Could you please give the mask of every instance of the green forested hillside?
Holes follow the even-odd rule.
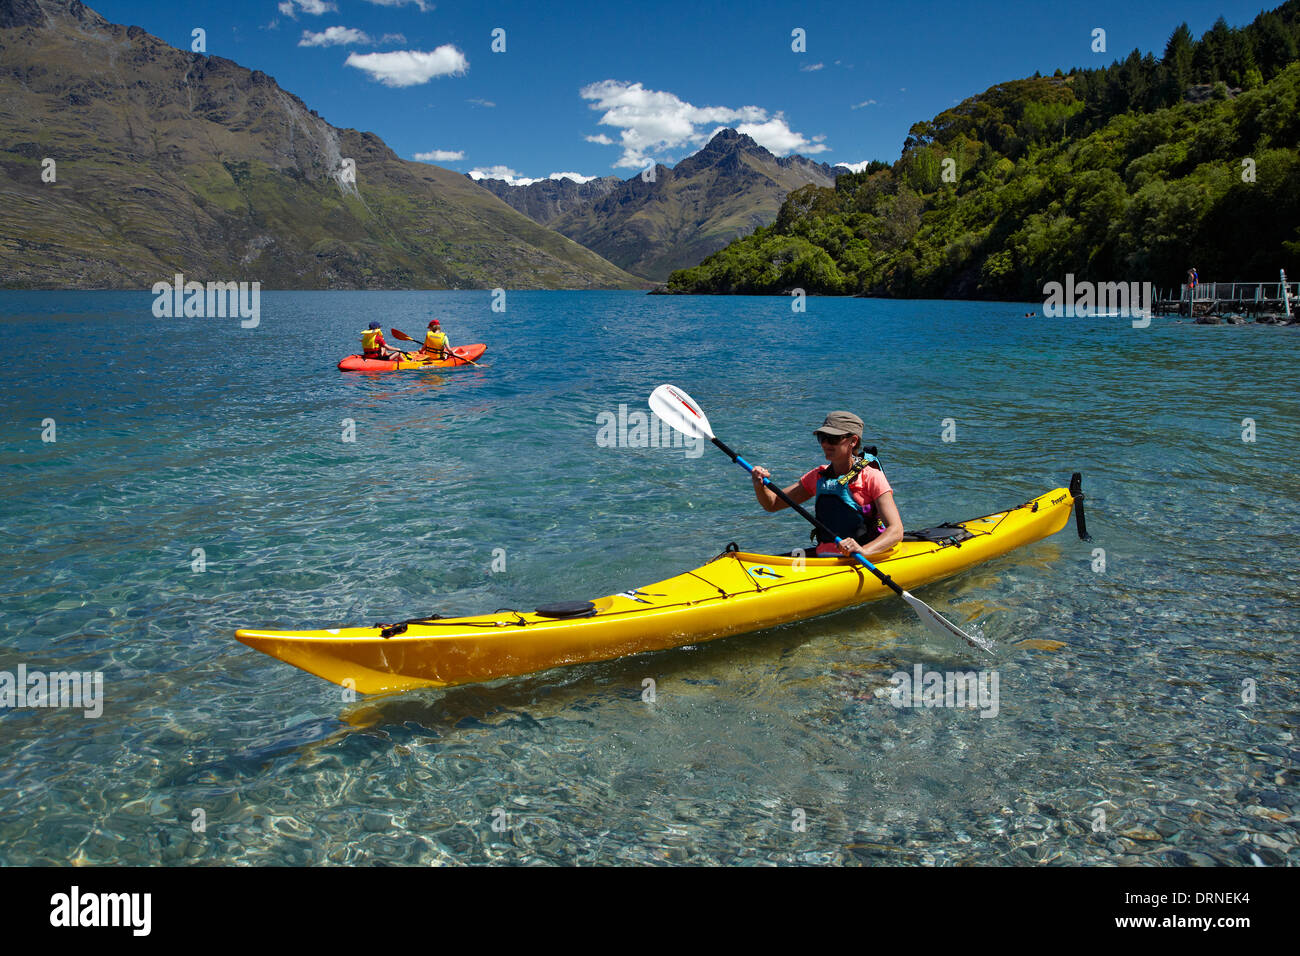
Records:
[[[892,166],[880,162],[857,174],[841,176],[834,188],[804,187],[788,195],[775,222],[670,278],[668,292],[769,293],[800,287],[811,293],[1018,298],[1040,297],[1043,283],[1072,271],[1078,278],[1176,285],[1191,264],[1204,276],[1265,280],[1300,257],[1300,0],[1291,0],[1239,30],[1220,21],[1197,42],[1183,24],[1173,32],[1162,59],[1136,52],[1106,68],[1002,83],[911,129],[901,156]]]

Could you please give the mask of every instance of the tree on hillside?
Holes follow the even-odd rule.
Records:
[[[1163,102],[1167,105],[1174,105],[1182,100],[1184,92],[1191,82],[1192,75],[1193,39],[1188,25],[1184,22],[1173,33],[1167,42],[1162,61],[1165,71],[1165,79],[1163,91]]]
[[[1247,31],[1237,30],[1228,30],[1223,41],[1222,67],[1224,74],[1223,79],[1232,86],[1243,87],[1246,82],[1246,77],[1251,70],[1258,69],[1251,36]]]
[[[1259,67],[1265,80],[1270,80],[1288,64],[1300,57],[1295,33],[1287,29],[1286,24],[1276,12],[1268,12],[1260,16],[1256,21],[1257,37],[1255,44],[1255,52]]]
[[[1220,79],[1219,49],[1213,30],[1206,32],[1193,50],[1192,68],[1194,82],[1202,84],[1211,84]]]
[[[817,186],[810,183],[791,192],[780,208],[775,225],[776,231],[780,233],[788,233],[795,230],[799,224],[808,220],[824,217],[838,211],[839,205],[836,189]]]

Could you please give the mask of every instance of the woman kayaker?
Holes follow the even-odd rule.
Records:
[[[440,329],[440,321],[434,318],[428,324],[423,347],[411,356],[420,360],[445,360],[448,356],[450,348],[447,335]]]
[[[361,332],[363,351],[363,358],[384,361],[399,360],[405,358],[407,354],[402,351],[388,346],[384,339],[380,325],[377,321],[372,321],[366,330]]]
[[[838,544],[818,529],[816,555],[821,556],[858,553],[870,556],[890,549],[902,539],[903,524],[895,503],[891,487],[874,456],[858,453],[864,424],[858,416],[846,411],[832,411],[814,433],[829,464],[812,469],[797,482],[783,490],[795,502],[801,504],[815,497],[815,516],[843,540]],[[787,506],[762,480],[771,476],[766,469],[756,466],[751,473],[758,502],[768,512],[778,511]]]

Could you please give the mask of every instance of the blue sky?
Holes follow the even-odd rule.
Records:
[[[1160,54],[1172,29],[1185,20],[1197,37],[1221,14],[1237,27],[1268,7],[1255,0],[1188,0],[1178,3],[1099,0],[1092,3],[1016,2],[814,3],[685,3],[661,0],[628,3],[428,2],[424,0],[204,0],[90,0],[89,5],[112,22],[138,25],[176,46],[189,49],[194,27],[205,29],[207,52],[268,73],[336,126],[373,131],[404,159],[423,157],[460,172],[503,168],[520,177],[539,178],[561,172],[629,177],[651,161],[673,164],[698,149],[721,126],[741,127],[779,155],[797,152],[831,164],[896,159],[910,125],[998,82],[1062,68],[1103,66],[1136,48]],[[1091,51],[1095,28],[1106,30],[1106,53]],[[504,52],[492,52],[493,30],[504,30]],[[806,52],[793,51],[795,29],[803,29]]]

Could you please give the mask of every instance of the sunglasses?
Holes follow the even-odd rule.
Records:
[[[824,444],[837,445],[851,436],[847,435],[839,436],[831,436],[819,433],[816,436],[819,443]]]

